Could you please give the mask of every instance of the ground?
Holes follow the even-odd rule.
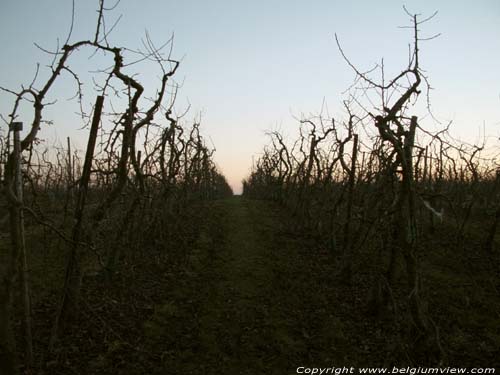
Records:
[[[313,249],[310,241],[293,234],[288,226],[289,221],[284,212],[269,203],[235,197],[215,204],[213,210],[218,213],[215,225],[203,232],[200,248],[191,254],[188,287],[181,292],[176,291],[157,309],[152,319],[146,324],[149,343],[154,342],[156,351],[163,351],[161,371],[183,374],[293,374],[298,366],[342,366],[352,364],[354,359],[364,358],[364,363],[370,363],[373,352],[379,352],[375,344],[377,333],[368,341],[362,334],[373,330],[363,320],[363,315],[353,316],[351,308],[361,304],[361,298],[354,293],[348,295],[336,295],[343,287],[332,288],[334,276],[328,261],[328,255]],[[311,251],[317,252],[311,260]]]
[[[372,315],[367,307],[373,286],[361,271],[369,266],[369,258],[364,259],[356,274],[354,285],[346,285],[340,281],[336,258],[310,237],[295,232],[293,222],[286,211],[273,203],[236,197],[212,202],[200,213],[201,219],[193,222],[199,234],[180,255],[164,256],[149,249],[123,265],[123,269],[110,283],[97,275],[86,278],[81,318],[78,327],[61,338],[52,354],[38,353],[38,361],[46,374],[88,373],[93,374],[253,374],[294,374],[299,366],[329,367],[356,366],[413,366],[408,338],[411,334],[406,323],[404,278],[400,279],[402,295],[397,296],[398,314],[380,318]],[[426,268],[427,281],[438,285],[429,296],[433,318],[442,329],[440,333],[451,365],[497,366],[499,334],[497,305],[499,296],[471,297],[466,307],[457,304],[463,296],[446,292],[454,277],[461,282],[464,267],[457,257],[453,262]],[[50,332],[52,312],[57,301],[53,293],[46,292],[48,302],[35,301],[35,312],[37,347],[43,347]]]

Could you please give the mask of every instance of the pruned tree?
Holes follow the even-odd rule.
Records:
[[[395,276],[398,254],[402,254],[405,261],[408,291],[409,310],[417,332],[420,337],[418,343],[424,351],[432,350],[439,359],[443,354],[435,326],[422,308],[421,295],[421,282],[418,262],[417,195],[415,184],[414,161],[414,152],[418,122],[417,116],[407,115],[412,99],[419,97],[422,82],[427,80],[422,72],[419,59],[419,44],[421,40],[419,36],[419,26],[431,19],[435,14],[425,20],[419,20],[418,15],[410,13],[405,10],[412,20],[413,36],[413,46],[408,65],[404,70],[388,82],[377,83],[366,74],[357,69],[344,54],[337,37],[336,41],[339,49],[346,62],[351,66],[360,80],[366,84],[365,90],[377,90],[382,102],[378,113],[369,113],[383,143],[387,144],[391,154],[395,156],[392,166],[392,170],[398,182],[398,187],[395,193],[394,201],[389,209],[392,217],[392,224],[391,259],[387,277],[389,284],[384,285],[389,288]]]

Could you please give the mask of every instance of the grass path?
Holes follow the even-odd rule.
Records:
[[[206,363],[210,363],[213,368],[228,373],[253,373],[257,370],[263,371],[269,363],[279,361],[281,352],[285,350],[289,334],[287,327],[280,327],[275,324],[279,317],[279,313],[273,304],[273,281],[275,277],[275,263],[269,260],[268,242],[265,233],[265,223],[253,218],[255,207],[250,207],[237,198],[224,202],[223,228],[226,237],[212,271],[215,282],[208,287],[208,298],[202,306],[200,313],[200,336]]]

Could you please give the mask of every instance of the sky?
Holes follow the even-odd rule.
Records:
[[[436,17],[421,27],[421,37],[442,33],[438,38],[422,43],[420,61],[432,85],[431,100],[434,113],[442,122],[453,121],[451,133],[470,142],[478,142],[483,134],[498,139],[500,135],[500,1],[412,0],[361,1],[313,0],[214,0],[152,1],[122,0],[106,17],[108,27],[121,15],[120,21],[109,36],[111,44],[139,49],[146,30],[158,46],[175,35],[172,58],[182,61],[174,79],[182,85],[176,103],[179,113],[190,104],[190,117],[202,117],[202,133],[216,148],[215,161],[235,191],[241,193],[241,181],[250,171],[253,156],[258,155],[267,142],[266,131],[278,129],[286,134],[294,134],[298,126],[296,117],[319,113],[324,102],[333,116],[341,116],[344,94],[355,76],[338,51],[334,36],[336,32],[348,58],[363,71],[371,68],[383,58],[387,76],[396,75],[406,66],[411,30],[398,27],[410,24],[403,5],[411,12],[428,16],[438,10]],[[0,86],[16,90],[23,84],[30,84],[38,61],[41,65],[40,79],[46,74],[50,58],[35,47],[34,43],[52,49],[65,40],[71,23],[72,0],[1,0],[0,5],[0,44],[2,51],[0,62]],[[64,139],[69,135],[76,146],[82,148],[88,137],[64,98],[71,97],[75,91],[74,82],[62,79],[50,97],[60,101],[45,114],[54,124],[41,130],[40,136],[45,139]],[[75,0],[75,18],[72,41],[94,38],[98,1]],[[82,71],[94,68],[89,53],[82,53],[69,62]],[[158,85],[158,76],[146,69],[137,75],[143,84],[154,91]],[[12,97],[0,92],[0,113],[7,114],[12,105]],[[94,97],[84,99],[90,107]],[[20,120],[29,123],[29,117]]]

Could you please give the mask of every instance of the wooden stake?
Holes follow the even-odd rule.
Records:
[[[72,243],[67,265],[63,295],[59,310],[55,321],[49,346],[49,350],[52,350],[59,331],[61,322],[66,323],[77,315],[82,276],[81,262],[79,248],[79,244],[81,235],[85,203],[90,179],[92,162],[103,105],[104,100],[104,96],[97,96],[94,111],[93,119],[90,131],[83,169],[79,184],[77,200],[75,210],[75,224],[73,228],[72,239]]]
[[[23,122],[13,122],[10,127],[14,134],[14,164],[15,174],[14,178],[15,186],[15,193],[19,205],[18,209],[17,232],[18,239],[17,243],[19,247],[18,252],[20,258],[19,268],[20,266],[20,279],[23,303],[25,340],[25,353],[26,357],[25,362],[27,367],[31,369],[33,362],[32,331],[31,302],[30,299],[29,276],[29,272],[26,251],[24,229],[23,194],[23,183],[22,178],[21,155],[20,132],[23,126]]]

